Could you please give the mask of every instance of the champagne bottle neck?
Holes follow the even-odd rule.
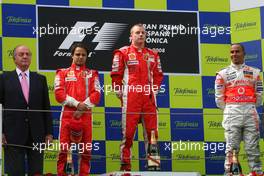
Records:
[[[156,136],[155,135],[155,131],[153,129],[151,132],[151,139],[150,143],[153,144],[157,144]]]

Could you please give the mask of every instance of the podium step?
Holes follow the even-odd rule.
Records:
[[[113,172],[100,175],[103,176],[155,176],[153,175],[158,176],[201,176],[201,174],[197,172],[157,172],[147,171],[144,171],[140,172]]]

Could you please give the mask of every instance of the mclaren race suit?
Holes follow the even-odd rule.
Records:
[[[157,126],[156,99],[156,95],[163,79],[163,75],[160,60],[158,53],[148,48],[138,49],[131,45],[114,51],[114,55],[111,74],[112,80],[112,85],[114,90],[121,99],[122,105],[122,134],[123,138],[120,146],[121,154],[121,163],[128,165],[127,171],[130,169],[131,149],[138,122],[142,122],[144,133],[145,145],[147,145],[150,140],[152,130],[155,130],[156,139],[158,139]]]
[[[100,85],[97,71],[87,69],[85,66],[77,66],[73,63],[69,68],[57,70],[55,81],[55,96],[57,101],[63,105],[60,122],[60,145],[61,151],[59,154],[58,161],[57,165],[58,175],[65,175],[64,168],[67,158],[67,151],[69,148],[69,146],[65,147],[65,144],[69,144],[73,141],[70,140],[70,126],[73,119],[73,115],[79,102],[85,103],[89,109],[88,111],[83,114],[80,118],[82,122],[83,126],[81,127],[83,132],[82,136],[82,140],[80,142],[85,147],[80,150],[84,150],[81,156],[81,160],[79,168],[79,175],[84,176],[88,175],[90,170],[90,163],[89,163],[92,146],[92,121],[91,108],[98,104],[100,99]]]
[[[248,156],[248,160],[251,171],[261,171],[260,151],[259,146],[259,140],[260,136],[259,127],[259,117],[257,112],[256,107],[261,105],[262,101],[262,94],[263,90],[262,81],[260,77],[260,69],[253,68],[244,64],[240,65],[231,64],[231,65],[217,73],[215,84],[215,97],[216,103],[218,107],[224,110],[224,116],[222,124],[225,130],[226,148],[226,152],[225,169],[227,173],[230,167],[230,163],[232,159],[232,149],[236,149],[238,153],[241,140],[244,140],[245,146],[245,150]]]

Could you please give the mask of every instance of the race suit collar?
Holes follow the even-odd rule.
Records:
[[[239,69],[243,68],[245,65],[245,63],[241,64],[235,64],[231,63],[231,67],[232,67],[238,70]]]
[[[132,49],[133,50],[137,52],[141,52],[145,50],[145,47],[141,49],[138,48],[131,44],[130,46]]]
[[[85,70],[86,68],[86,66],[85,65],[81,66],[77,66],[76,64],[72,63],[71,68],[73,68],[75,70]]]

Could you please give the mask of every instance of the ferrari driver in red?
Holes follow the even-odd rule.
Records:
[[[131,149],[138,122],[141,122],[143,126],[146,149],[150,141],[151,135],[151,131],[155,132],[156,139],[158,139],[158,133],[157,122],[158,122],[156,110],[156,95],[163,79],[163,73],[161,67],[160,59],[158,53],[149,48],[145,47],[146,33],[144,26],[141,24],[136,24],[131,28],[130,35],[131,45],[123,47],[114,51],[114,55],[111,74],[112,80],[112,85],[117,95],[121,100],[122,104],[122,132],[123,138],[120,146],[121,154],[121,166],[120,170],[125,171],[131,171]]]
[[[100,87],[98,73],[97,71],[87,69],[85,65],[87,58],[88,51],[85,45],[81,43],[77,43],[72,46],[71,52],[73,61],[71,67],[57,70],[55,81],[55,96],[57,101],[63,105],[60,122],[60,145],[61,151],[58,158],[57,167],[58,176],[62,176],[66,175],[64,169],[67,159],[67,151],[69,150],[71,142],[77,142],[72,140],[71,136],[73,131],[70,130],[75,130],[74,135],[79,135],[80,143],[82,143],[84,147],[84,151],[81,154],[81,158],[78,175],[83,176],[88,176],[90,169],[90,165],[89,161],[92,148],[92,121],[91,108],[98,104],[100,99]]]

